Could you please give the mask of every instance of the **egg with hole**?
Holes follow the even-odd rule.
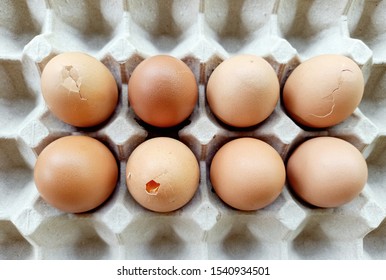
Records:
[[[126,169],[126,179],[127,187],[134,200],[147,209],[157,212],[170,212],[178,209],[184,206],[192,199],[198,188],[200,174],[198,161],[193,153],[185,144],[178,140],[167,137],[157,137],[145,141],[135,148],[128,159]]]

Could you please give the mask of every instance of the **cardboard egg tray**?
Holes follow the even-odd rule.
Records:
[[[386,259],[386,1],[345,0],[341,1],[326,0],[240,0],[165,0],[161,1],[117,0],[80,1],[48,0],[7,0],[0,3],[0,259]],[[282,86],[292,70],[305,59],[324,53],[343,54],[353,59],[362,69],[366,82],[363,100],[351,117],[339,125],[323,130],[308,130],[298,127],[286,114],[280,101],[271,116],[260,125],[247,129],[235,129],[219,123],[210,111],[205,98],[205,88],[208,78],[217,65],[231,55],[246,53],[262,56],[274,67]],[[212,190],[209,178],[209,165],[217,149],[231,139],[246,136],[262,139],[272,145],[285,160],[293,149],[308,138],[327,134],[344,139],[355,145],[365,156],[369,170],[369,178],[364,190],[355,200],[339,208],[319,209],[304,205],[293,196],[287,184],[278,199],[266,208],[250,212],[237,211],[225,205]],[[80,214],[67,214],[53,208],[40,198],[33,181],[33,168],[38,154],[53,140],[69,134],[88,135],[99,139],[111,149],[120,165],[120,179],[112,196],[96,210]],[[41,95],[40,74],[47,62],[56,54],[74,50],[88,53],[99,59],[111,70],[118,84],[120,96],[119,104],[113,116],[104,124],[93,128],[79,129],[59,121],[48,110]],[[138,205],[128,193],[125,182],[126,161],[132,150],[146,139],[154,136],[167,136],[179,139],[190,147],[200,162],[201,173],[199,189],[190,203],[176,211],[164,214],[148,211]],[[167,129],[157,129],[145,124],[135,116],[128,103],[127,84],[133,69],[146,57],[163,53],[180,58],[191,68],[199,85],[199,100],[193,114],[183,124]]]

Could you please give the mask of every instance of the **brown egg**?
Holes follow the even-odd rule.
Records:
[[[286,82],[283,91],[283,100],[285,108],[291,118],[300,124],[308,127],[321,128],[329,127],[337,124],[348,118],[355,110],[358,106],[362,98],[364,90],[364,80],[362,72],[356,63],[349,58],[341,55],[321,55],[310,59],[302,63],[291,73]]]
[[[238,55],[227,59],[215,68],[208,81],[206,91],[207,102],[211,110],[216,117],[226,124],[236,127],[246,127],[255,125],[268,118],[273,111],[278,101],[280,88],[277,75],[273,68],[267,61],[260,57],[252,55]]]
[[[289,184],[295,193],[303,200],[313,205],[320,207],[337,207],[349,202],[355,198],[362,190],[366,184],[368,173],[366,161],[360,152],[350,143],[340,139],[332,137],[317,137],[302,143],[294,152],[290,157],[287,164],[287,175]]]
[[[84,53],[74,52],[66,52],[58,55],[51,59],[44,68],[41,77],[41,87],[43,96],[48,107],[53,114],[62,121],[74,126],[81,127],[88,127],[97,125],[109,118],[115,109],[118,101],[118,91],[115,79],[106,66],[95,58]]]
[[[91,210],[102,204],[112,193],[116,185],[118,176],[118,168],[115,158],[107,147],[97,140],[87,136],[67,136],[58,139],[49,144],[39,155],[34,169],[34,177],[37,188],[42,198],[51,205],[65,212],[78,213]]]
[[[273,202],[280,194],[283,188],[285,181],[285,167],[282,159],[275,149],[268,144],[260,140],[246,137],[230,141],[220,148],[215,155],[212,161],[210,169],[210,177],[211,183],[217,195],[227,204],[239,210],[256,210],[265,207]]]
[[[139,64],[133,72],[129,80],[128,87],[129,102],[136,115],[145,122],[154,126],[161,127],[169,127],[177,125],[189,117],[193,111],[198,99],[198,87],[194,75],[188,66],[180,60],[174,57],[167,55],[158,55],[146,59]]]
[[[128,190],[136,201],[144,207],[150,210],[158,212],[170,212],[182,207],[190,201],[194,195],[198,187],[199,181],[199,166],[196,158],[190,149],[184,144],[178,140],[166,137],[158,137],[146,141],[141,144],[133,151],[128,160],[126,170],[126,181]]]

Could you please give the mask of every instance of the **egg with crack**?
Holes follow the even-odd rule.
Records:
[[[128,158],[126,169],[126,181],[128,190],[134,199],[145,208],[157,212],[170,212],[179,209],[188,203],[193,197],[198,187],[200,174],[198,161],[193,153],[185,144],[178,140],[167,137],[157,137],[148,140],[137,146]]]
[[[355,110],[358,106],[362,98],[364,90],[364,78],[360,68],[353,60],[342,55],[321,55],[308,59],[295,68],[286,81],[283,90],[283,101],[285,109],[289,116],[298,124],[305,127],[322,128],[330,127],[342,122],[348,118]]]
[[[112,114],[117,106],[118,98],[118,90],[116,82],[112,74],[104,64],[95,58],[87,54],[79,52],[65,52],[54,57],[47,63],[42,72],[41,79],[41,88],[43,97],[48,107],[52,114],[62,121],[71,125],[79,127],[89,127],[97,125],[107,120]]]

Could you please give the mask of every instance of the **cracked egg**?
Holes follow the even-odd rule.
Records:
[[[307,127],[322,128],[333,126],[347,119],[355,110],[358,106],[362,98],[364,90],[364,79],[360,68],[354,61],[347,57],[340,55],[326,55],[317,56],[305,61],[295,68],[288,78],[284,86],[283,93],[283,100],[285,109],[291,118],[296,122]]]
[[[195,194],[199,184],[199,167],[197,159],[191,150],[184,144],[178,140],[167,137],[157,137],[148,140],[139,145],[132,153],[128,160],[126,170],[126,179],[127,187],[131,195],[139,204],[148,209],[157,212],[170,212],[180,208],[189,202]]]
[[[51,112],[60,120],[71,125],[79,127],[89,127],[97,125],[108,119],[114,111],[118,101],[118,90],[116,82],[113,76],[107,67],[97,59],[87,54],[76,52],[70,52],[57,55],[49,61],[43,70],[41,77],[41,88],[44,99]]]

